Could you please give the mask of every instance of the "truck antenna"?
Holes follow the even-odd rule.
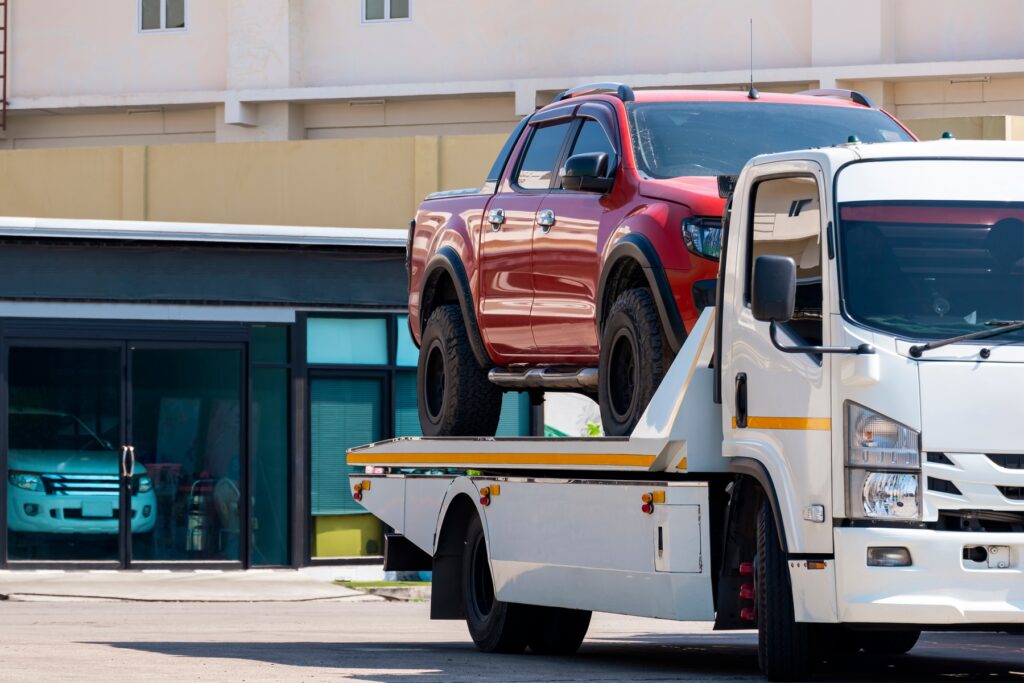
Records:
[[[749,20],[749,48],[750,70],[750,85],[747,96],[752,100],[756,100],[760,98],[760,94],[754,85],[754,65],[753,38],[753,21],[751,17]]]

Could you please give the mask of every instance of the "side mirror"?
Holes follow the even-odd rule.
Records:
[[[797,282],[797,271],[795,261],[789,257],[773,255],[764,255],[756,258],[754,263],[751,296],[752,312],[756,320],[780,323],[791,320],[794,314]]]
[[[614,180],[611,174],[613,167],[612,160],[606,152],[592,152],[574,155],[568,158],[562,171],[561,189],[580,191],[605,193],[611,190]]]

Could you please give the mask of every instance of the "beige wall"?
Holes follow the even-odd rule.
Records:
[[[0,153],[0,215],[45,217],[388,228],[405,227],[423,196],[437,190],[480,185],[506,136],[502,135],[446,137],[427,136],[313,141],[223,144],[196,144],[10,151]]]

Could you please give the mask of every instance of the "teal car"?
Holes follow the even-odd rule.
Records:
[[[13,408],[9,414],[8,488],[8,529],[14,532],[65,534],[117,534],[119,529],[120,453],[78,418],[66,412]],[[133,534],[149,532],[155,526],[157,503],[152,480],[144,466],[137,465],[131,483],[131,526]]]

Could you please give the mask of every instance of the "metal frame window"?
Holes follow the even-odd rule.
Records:
[[[138,21],[137,28],[140,33],[167,32],[186,32],[189,24],[189,0],[138,0]],[[158,11],[159,26],[154,25],[146,20],[152,11]],[[181,25],[172,25],[173,20],[176,24],[179,20]]]
[[[363,23],[377,23],[399,21],[411,21],[413,0],[362,0],[362,10],[361,19]]]

